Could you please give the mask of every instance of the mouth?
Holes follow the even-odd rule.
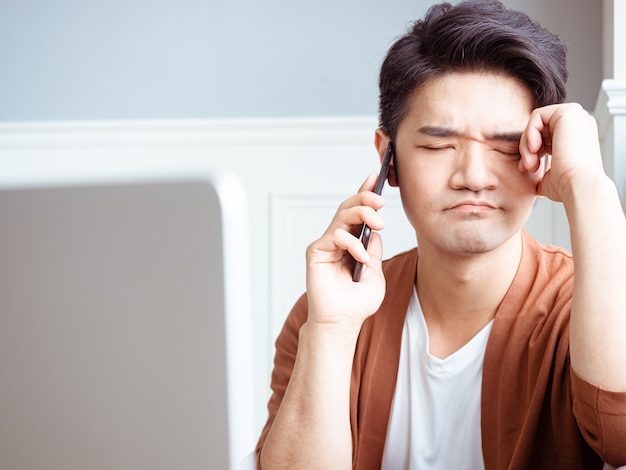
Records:
[[[449,208],[452,210],[462,212],[476,213],[483,212],[487,212],[495,210],[496,206],[486,201],[466,200],[455,204]]]

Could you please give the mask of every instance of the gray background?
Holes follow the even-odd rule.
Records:
[[[319,0],[308,2],[285,0],[256,1],[252,0],[0,0],[0,121],[215,118],[372,115],[377,110],[377,72],[388,46],[433,2],[429,0]],[[570,43],[569,61],[571,74],[568,99],[581,102],[588,110],[593,110],[602,77],[602,3],[579,0],[509,0],[504,3],[529,13]]]

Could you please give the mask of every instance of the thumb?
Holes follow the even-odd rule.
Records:
[[[548,169],[540,180],[537,185],[536,192],[538,196],[546,197],[551,200],[555,202],[562,202],[556,187],[555,186],[554,176],[551,171],[551,169]]]
[[[372,232],[367,251],[370,256],[368,261],[364,266],[367,270],[377,274],[382,275],[382,259],[383,251],[382,238],[378,232]]]

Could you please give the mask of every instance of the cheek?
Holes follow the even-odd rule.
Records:
[[[509,178],[510,186],[514,191],[517,194],[521,196],[535,197],[537,194],[537,186],[543,175],[543,171],[541,171],[534,173],[519,173],[512,177]]]
[[[400,188],[404,188],[405,192],[411,192],[415,194],[427,194],[439,190],[443,186],[447,186],[450,176],[451,169],[441,161],[437,162],[429,161],[425,159],[415,158],[412,161],[400,163],[397,169],[397,175]]]
[[[524,196],[535,197],[537,190],[537,186],[544,174],[544,170],[542,166],[536,173],[522,172],[519,169],[519,162],[506,162],[496,167],[495,171],[499,187],[503,189],[510,194],[515,195],[515,197],[526,197]]]
[[[502,202],[506,207],[510,217],[514,219],[520,218],[524,219],[528,218],[537,199],[537,185],[540,179],[540,175],[536,174],[522,174],[520,173],[514,176],[509,175],[506,185],[507,190],[505,198]]]
[[[400,178],[399,190],[404,211],[409,221],[415,230],[420,223],[425,223],[432,220],[433,213],[437,212],[436,208],[441,202],[446,191],[445,186],[441,181],[434,177],[428,178],[421,178],[416,176],[416,173],[412,173],[410,177]]]
[[[399,190],[405,209],[422,210],[428,206],[430,200],[439,196],[442,192],[441,181],[436,176],[428,172],[424,169],[414,168],[403,172],[400,178]],[[424,177],[428,174],[431,177]]]

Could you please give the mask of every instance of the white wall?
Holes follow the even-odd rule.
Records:
[[[622,204],[626,209],[626,0],[604,0],[603,39],[604,61],[604,73],[606,78],[602,83],[602,88],[597,101],[595,116],[598,123],[603,159],[607,173],[615,182],[621,197]]]
[[[233,0],[1,0],[0,5],[0,121],[43,120],[299,116],[376,115],[377,102],[376,79],[381,60],[392,40],[404,32],[409,22],[422,15],[432,0],[319,0],[314,2]],[[602,65],[601,5],[583,0],[505,0],[506,4],[531,13],[570,42],[570,97],[592,110],[600,85]]]
[[[626,54],[624,54],[624,48],[626,48],[626,31],[624,27],[626,24],[626,3],[622,0],[603,0],[603,74],[604,78],[622,79],[626,79]]]

